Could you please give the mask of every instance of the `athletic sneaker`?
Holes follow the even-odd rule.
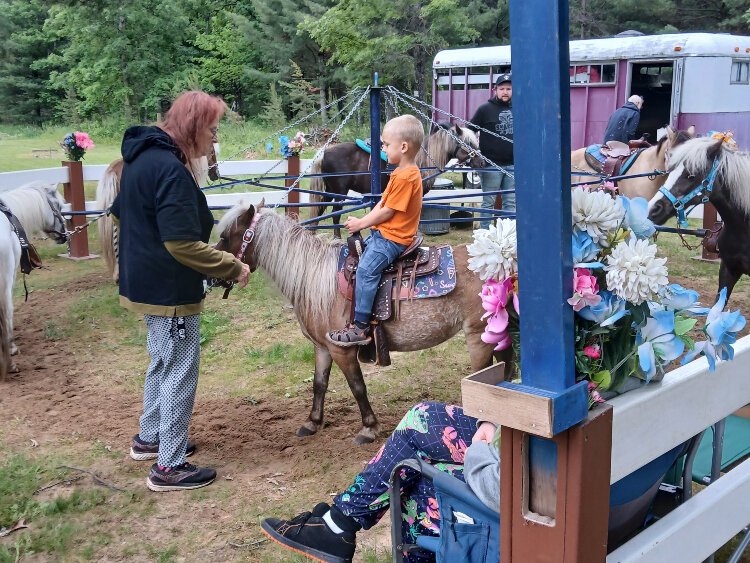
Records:
[[[197,489],[208,485],[214,481],[216,477],[216,471],[210,468],[198,467],[187,462],[179,466],[171,468],[162,468],[157,464],[153,464],[146,482],[149,489],[158,492]]]
[[[263,533],[273,541],[313,560],[325,563],[351,563],[356,547],[356,532],[334,533],[328,526],[322,516],[317,516],[310,512],[305,512],[289,520],[270,518],[263,520],[261,525]],[[318,505],[313,511],[320,513],[322,508]]]
[[[158,458],[159,442],[147,442],[141,439],[138,434],[133,437],[130,452],[130,457],[135,460],[141,461]],[[189,440],[186,447],[186,456],[190,456],[194,454],[196,450],[196,444]]]

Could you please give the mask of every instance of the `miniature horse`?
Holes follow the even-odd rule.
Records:
[[[667,134],[660,139],[656,144],[640,152],[626,174],[634,175],[662,170],[666,170],[667,156],[671,150],[694,136],[694,127],[691,126],[687,131],[676,131],[667,126]],[[667,176],[661,174],[656,174],[649,176],[618,180],[619,193],[629,198],[640,197],[650,200],[664,183]],[[571,153],[571,165],[573,173],[571,179],[571,183],[585,182],[598,183],[599,179],[594,176],[588,175],[575,176],[575,172],[594,172],[585,160],[586,146]]]
[[[65,223],[61,211],[64,200],[57,190],[56,185],[31,183],[12,190],[4,191],[0,195],[0,201],[6,205],[17,219],[28,237],[37,232],[43,232],[53,236],[57,243],[66,243]],[[4,213],[0,212],[0,382],[4,379],[9,371],[15,371],[15,367],[11,361],[11,355],[16,353],[17,349],[13,341],[13,309],[12,290],[21,257],[21,244],[10,222]]]
[[[649,217],[655,224],[664,224],[668,218],[676,215],[676,209],[664,192],[668,192],[684,206],[698,205],[704,197],[716,208],[724,223],[718,238],[718,248],[721,260],[719,275],[719,290],[726,286],[728,299],[736,283],[743,274],[750,275],[750,154],[732,149],[720,139],[704,137],[691,140],[676,148],[670,155],[670,173],[662,190],[650,203]]]
[[[311,173],[324,173],[332,176],[312,178],[310,186],[312,190],[345,196],[350,190],[363,194],[371,193],[369,169],[371,156],[352,142],[335,144],[328,148],[323,155],[313,166]],[[478,149],[478,138],[471,130],[457,125],[441,126],[427,138],[424,145],[418,154],[416,163],[419,168],[434,167],[442,171],[450,160],[456,159],[459,165],[468,165],[472,168],[479,168],[484,165]],[[310,200],[328,202],[333,200],[332,211],[340,211],[343,206],[334,204],[339,199],[317,194]],[[324,213],[326,206],[312,207],[311,218],[319,217]],[[423,181],[423,194],[427,193],[433,185],[435,178],[431,177]],[[340,214],[332,217],[335,227],[335,236],[340,238]],[[384,173],[381,178],[381,185],[384,190],[390,176]],[[363,174],[335,176],[347,172],[360,172]],[[423,171],[423,176],[432,176],[436,171]],[[385,171],[386,163],[381,161],[381,168]],[[455,138],[461,139],[460,144]]]
[[[216,248],[241,256],[254,272],[257,266],[264,269],[292,305],[303,333],[315,345],[315,371],[313,387],[313,405],[308,421],[298,430],[299,437],[314,434],[322,427],[324,400],[333,361],[337,364],[345,376],[361,412],[363,427],[354,441],[359,444],[371,442],[377,437],[377,420],[369,402],[356,348],[344,348],[334,345],[325,338],[328,331],[341,328],[346,324],[349,310],[346,300],[337,289],[338,261],[343,242],[324,240],[292,221],[269,210],[257,210],[251,205],[239,204],[226,213],[219,225],[221,236]],[[457,285],[453,291],[442,297],[402,301],[399,320],[388,320],[384,325],[391,351],[414,351],[433,347],[447,340],[463,328],[473,368],[475,372],[491,364],[494,348],[481,340],[485,325],[481,300],[478,296],[482,287],[482,280],[467,268],[468,255],[466,246],[454,247]],[[240,250],[247,229],[253,232],[252,241]]]

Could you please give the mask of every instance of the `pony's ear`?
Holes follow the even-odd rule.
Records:
[[[463,131],[461,127],[457,124],[454,124],[453,128],[455,133],[459,136],[462,135]]]
[[[672,125],[667,125],[666,128],[666,134],[671,145],[674,141],[675,140],[676,134],[674,130],[671,126]]]
[[[256,208],[258,211],[264,207],[265,205],[265,198],[263,197],[256,207]]]
[[[686,132],[691,138],[695,137],[695,127],[696,126],[692,125],[686,130]]]

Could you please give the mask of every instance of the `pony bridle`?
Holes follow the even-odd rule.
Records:
[[[470,162],[474,158],[479,154],[479,150],[472,148],[468,150],[466,155],[462,160],[458,160],[458,154],[463,147],[460,144],[456,149],[455,153],[452,157],[457,159],[456,167],[463,166]]]
[[[701,204],[707,203],[712,192],[719,165],[719,157],[717,156],[714,160],[711,168],[707,176],[692,190],[688,194],[681,197],[677,197],[672,194],[669,188],[662,186],[659,190],[672,204],[677,213],[677,220],[679,228],[687,228],[689,225],[686,217],[698,203],[686,210],[686,206],[697,196],[701,196]]]
[[[235,256],[239,261],[244,262],[247,250],[255,237],[255,230],[257,226],[259,215],[258,211],[256,210],[250,224],[243,234],[242,243],[238,251]]]
[[[61,226],[61,230],[54,229],[45,230],[46,233],[55,236],[59,244],[67,241],[69,233],[67,232],[65,227],[66,223],[58,204],[50,195],[46,194],[47,200],[56,222],[59,222]]]

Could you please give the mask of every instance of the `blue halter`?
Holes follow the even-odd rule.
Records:
[[[695,205],[686,211],[685,206],[698,195],[702,195],[701,203],[707,203],[712,192],[719,164],[719,158],[716,157],[708,174],[693,190],[686,195],[679,198],[675,197],[666,187],[662,186],[659,190],[672,204],[677,213],[677,220],[679,227],[685,228],[689,227],[686,217],[687,214],[694,209]]]

